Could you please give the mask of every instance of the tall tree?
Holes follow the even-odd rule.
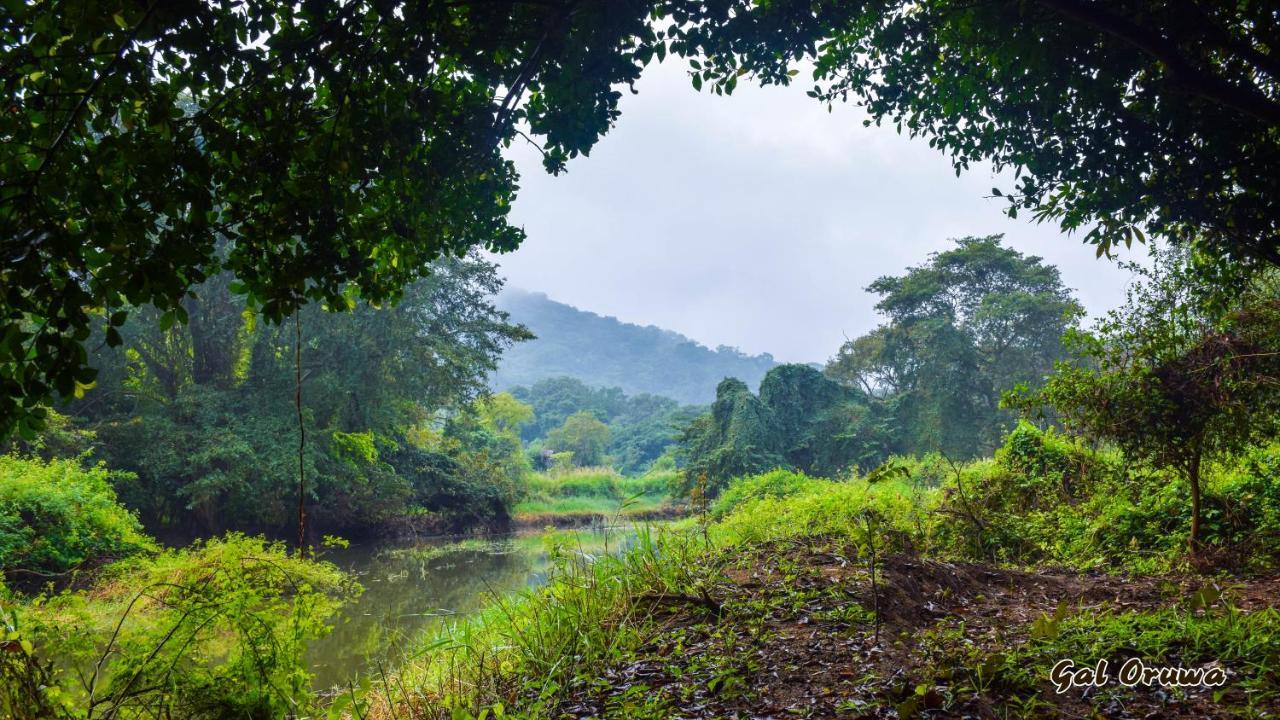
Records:
[[[876,307],[888,321],[867,335],[847,342],[828,365],[826,374],[848,386],[862,389],[896,414],[897,451],[909,452],[940,450],[963,458],[994,450],[1013,415],[999,408],[1001,393],[1020,383],[1036,384],[1052,371],[1054,362],[1065,357],[1062,337],[1083,312],[1062,284],[1057,268],[1003,246],[1001,236],[958,239],[956,248],[932,255],[926,264],[912,268],[902,276],[878,278],[868,289],[882,296]]]

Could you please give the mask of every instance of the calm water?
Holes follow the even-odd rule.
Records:
[[[346,605],[332,621],[334,632],[310,646],[309,659],[319,689],[343,684],[380,663],[392,668],[415,638],[437,630],[490,604],[496,598],[545,582],[550,565],[545,532],[497,538],[423,541],[405,544],[356,545],[327,553],[324,558],[354,574],[366,590],[358,599]],[[586,529],[559,533],[571,546],[592,554],[620,551],[634,539],[633,529]]]

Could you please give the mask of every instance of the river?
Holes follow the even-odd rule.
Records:
[[[311,644],[307,655],[318,689],[340,686],[375,667],[393,668],[415,639],[438,630],[490,604],[496,596],[509,595],[545,582],[550,565],[545,531],[498,537],[424,540],[408,543],[353,544],[347,548],[328,550],[322,557],[354,575],[364,588],[363,594],[343,607],[332,621],[333,633]],[[573,547],[590,554],[621,551],[636,537],[630,528],[568,530],[556,532]]]

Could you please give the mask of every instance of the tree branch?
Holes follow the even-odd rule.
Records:
[[[1173,80],[1191,93],[1231,108],[1271,125],[1280,124],[1280,105],[1256,89],[1238,86],[1197,66],[1183,55],[1176,45],[1160,33],[1138,25],[1127,19],[1109,12],[1104,3],[1075,0],[1038,0],[1041,4],[1064,16],[1094,28],[1146,53],[1164,64]]]

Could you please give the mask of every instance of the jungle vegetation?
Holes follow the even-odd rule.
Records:
[[[384,0],[222,3],[6,1],[0,22],[0,378],[0,604],[0,713],[17,718],[295,717],[442,718],[787,714],[912,717],[1002,712],[1013,716],[1270,717],[1280,704],[1275,573],[1280,555],[1276,268],[1280,263],[1280,20],[1273,2],[1010,0],[463,2]],[[1087,328],[1054,270],[989,238],[966,238],[901,275],[873,283],[885,323],[845,346],[824,370],[714,353],[765,372],[756,391],[740,380],[720,379],[710,411],[685,424],[678,454],[659,453],[645,474],[623,479],[609,469],[558,467],[535,477],[521,436],[539,412],[513,396],[483,392],[502,350],[528,334],[491,303],[498,281],[472,250],[513,251],[525,237],[507,218],[520,180],[503,152],[512,142],[533,142],[554,174],[588,153],[619,117],[619,100],[649,62],[684,62],[693,90],[730,95],[740,83],[796,84],[834,111],[846,101],[949,156],[958,174],[983,161],[1014,174],[1011,186],[992,188],[1009,212],[1079,232],[1100,259],[1136,241],[1161,249],[1125,307]],[[689,494],[694,515],[667,530],[644,531],[626,554],[596,558],[551,540],[559,570],[547,584],[421,642],[411,661],[337,693],[315,693],[302,651],[356,587],[338,568],[311,556],[305,512],[338,529],[499,521],[518,502],[653,494],[659,483]],[[1061,657],[1127,658],[1222,671],[1229,684],[1057,694],[1046,678]],[[534,438],[569,465],[618,458],[639,468],[653,456],[647,441],[613,449],[623,425],[586,407],[562,407]],[[298,547],[231,532],[172,549],[152,536],[173,528],[262,530],[292,524],[297,510]]]

